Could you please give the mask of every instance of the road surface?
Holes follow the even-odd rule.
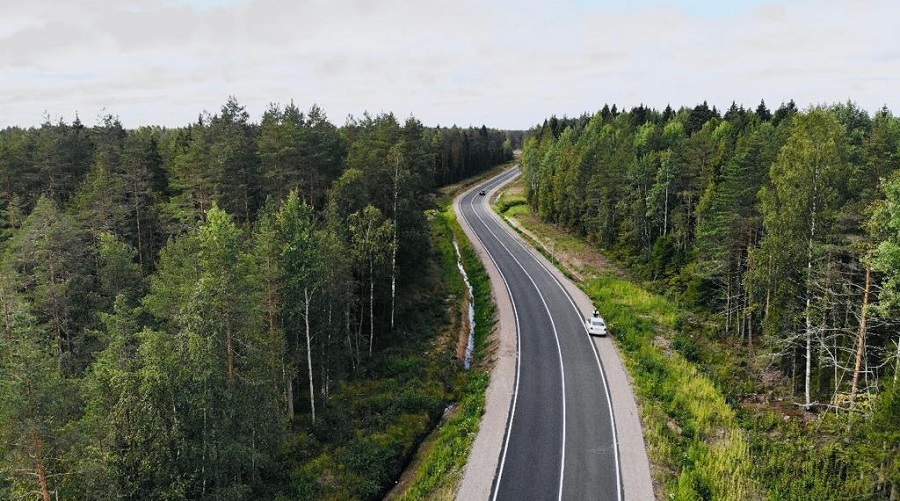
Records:
[[[491,485],[490,500],[580,500],[584,499],[621,500],[625,498],[620,457],[611,395],[598,348],[599,343],[612,343],[607,339],[594,340],[586,334],[583,313],[557,274],[492,213],[487,203],[489,196],[478,195],[480,190],[492,191],[518,175],[518,169],[512,169],[468,192],[457,203],[460,219],[472,231],[500,275],[511,301],[518,343],[515,377],[502,444]]]

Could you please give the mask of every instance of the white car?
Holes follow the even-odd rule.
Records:
[[[607,327],[605,322],[603,318],[598,315],[600,314],[596,314],[586,320],[586,324],[589,335],[607,336]]]

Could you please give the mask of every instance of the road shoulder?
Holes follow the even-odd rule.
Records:
[[[478,434],[472,446],[461,483],[456,498],[462,500],[489,500],[506,431],[506,427],[515,386],[517,355],[517,342],[516,321],[508,291],[498,270],[472,229],[464,218],[460,217],[459,203],[462,198],[472,190],[470,189],[457,196],[454,200],[454,209],[458,217],[458,221],[472,244],[489,275],[493,298],[497,307],[498,321],[494,335],[495,350],[493,354],[494,364],[485,398],[485,411],[481,421]],[[487,194],[493,195],[493,190]]]

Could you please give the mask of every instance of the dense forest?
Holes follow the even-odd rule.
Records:
[[[392,484],[414,447],[443,411],[457,366],[445,358],[396,355],[398,345],[414,346],[414,353],[426,353],[433,319],[445,305],[426,276],[432,242],[426,215],[433,190],[511,159],[515,136],[485,128],[428,128],[412,117],[401,124],[390,114],[352,118],[336,128],[318,106],[303,112],[293,104],[270,106],[257,124],[233,97],[215,114],[203,112],[195,123],[179,128],[143,127],[127,131],[115,116],[105,115],[92,128],[76,120],[0,130],[0,310],[0,499],[241,499],[374,498]]]
[[[741,347],[744,367],[760,363],[788,381],[790,406],[804,413],[806,422],[827,416],[778,446],[770,423],[759,430],[768,445],[754,452],[756,464],[772,466],[759,480],[785,492],[838,496],[865,493],[864,499],[896,499],[900,492],[900,399],[896,388],[900,370],[900,300],[900,122],[885,107],[872,116],[852,103],[798,109],[792,101],[771,112],[763,101],[754,111],[733,104],[724,114],[706,104],[661,111],[640,106],[624,112],[608,106],[595,114],[574,118],[550,118],[530,132],[521,158],[528,205],[543,219],[584,237],[628,266],[635,276],[699,313],[717,342]],[[725,390],[735,408],[758,383],[738,381]],[[824,486],[820,492],[804,482],[813,477]],[[685,353],[692,361],[708,358],[701,354]],[[792,461],[800,465],[792,478]]]

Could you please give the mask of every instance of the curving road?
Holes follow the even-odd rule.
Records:
[[[581,500],[586,499],[623,500],[623,487],[612,402],[597,343],[611,342],[603,338],[596,343],[587,335],[582,314],[573,298],[558,278],[532,250],[524,245],[491,211],[487,203],[488,197],[477,194],[480,189],[492,191],[518,175],[519,168],[514,168],[490,180],[462,196],[457,203],[460,218],[470,228],[501,276],[511,300],[518,339],[516,371],[505,432],[490,495],[493,500]]]

